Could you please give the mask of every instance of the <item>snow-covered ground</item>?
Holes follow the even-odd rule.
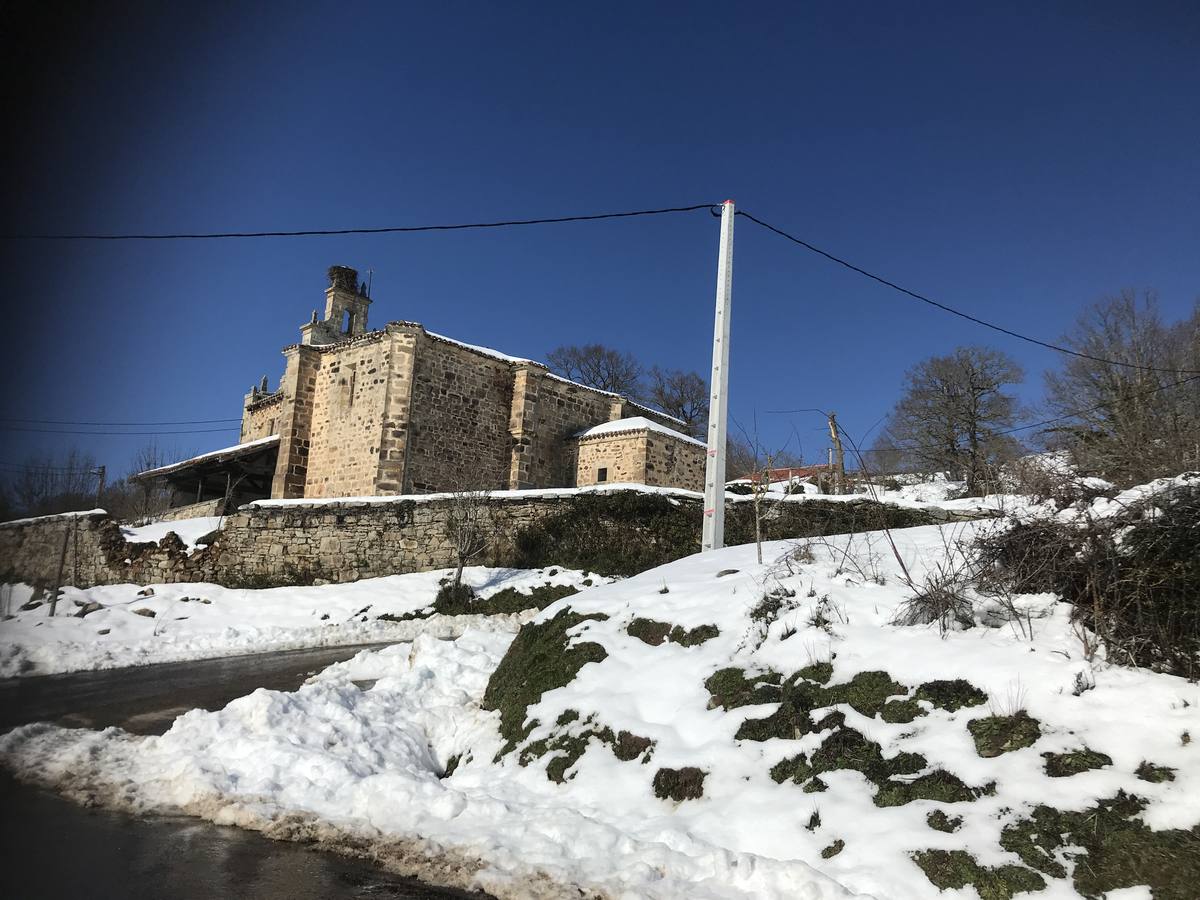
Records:
[[[450,569],[361,580],[350,584],[256,590],[231,589],[212,584],[184,583],[144,587],[128,584],[79,589],[67,587],[52,619],[47,604],[22,612],[33,591],[28,585],[0,585],[0,606],[13,618],[0,618],[0,677],[47,674],[263,652],[406,639],[425,633],[448,638],[471,626],[515,631],[530,613],[501,616],[434,616],[403,622],[380,620],[381,615],[401,616],[428,608]],[[482,599],[509,587],[524,592],[543,584],[582,586],[585,580],[604,581],[602,577],[564,569],[527,570],[468,567],[463,576]],[[77,618],[87,604],[101,607]]]
[[[694,556],[558,601],[535,618],[544,624],[566,609],[608,617],[576,623],[568,640],[598,644],[606,654],[527,707],[528,720],[538,722],[520,744],[573,737],[587,749],[554,782],[546,769],[563,748],[519,762],[520,750],[503,755],[498,713],[481,709],[483,693],[513,636],[469,631],[453,643],[423,637],[331,667],[294,693],[259,690],[217,712],[188,712],[161,738],[28,725],[0,738],[0,759],[20,775],[98,802],[141,810],[180,811],[281,836],[364,846],[405,868],[446,882],[481,887],[501,897],[578,896],[561,885],[576,885],[601,897],[705,898],[975,898],[973,887],[939,893],[913,861],[913,852],[967,848],[982,867],[1020,863],[998,845],[1001,829],[1042,804],[1078,811],[1122,790],[1148,800],[1142,818],[1151,829],[1190,828],[1200,821],[1200,739],[1200,695],[1200,686],[1178,678],[1084,660],[1065,605],[1051,595],[1020,596],[1021,622],[953,631],[890,624],[911,591],[882,533],[814,540],[797,556],[795,542],[770,543],[759,566],[752,545]],[[938,768],[981,790],[971,799],[876,805],[877,786],[856,770],[823,771],[823,792],[770,777],[773,766],[819,747],[836,726],[760,740],[734,737],[744,722],[776,713],[778,701],[726,708],[713,703],[705,680],[724,667],[786,675],[828,661],[834,687],[868,671],[884,671],[906,691],[933,679],[965,679],[988,696],[986,702],[949,711],[922,700],[909,722],[889,721],[840,701],[831,705],[888,760],[903,752],[923,756],[922,768],[898,779],[903,784]],[[974,522],[895,531],[896,552],[917,584],[954,557],[956,542],[996,523]],[[1020,710],[1041,722],[1036,743],[988,759],[978,754],[967,723]],[[645,643],[627,632],[637,616],[691,629],[712,625],[718,633],[699,644]],[[678,801],[656,797],[653,782],[660,769],[702,769],[702,796]],[[1107,755],[1112,762],[1065,778],[1047,775],[1043,754],[1083,748]],[[620,762],[608,743],[586,733],[603,727],[653,741],[640,757]],[[1145,761],[1174,769],[1174,781],[1141,781],[1134,772]],[[1078,898],[1068,879],[1049,878],[1038,898]],[[954,832],[932,829],[926,817],[935,810],[963,820]],[[1110,900],[1150,897],[1137,888],[1110,894]],[[768,591],[782,604],[763,613]],[[319,590],[331,598],[358,585]],[[347,613],[368,597],[338,607]]]

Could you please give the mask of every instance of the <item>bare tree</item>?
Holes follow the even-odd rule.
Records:
[[[451,492],[445,524],[446,532],[456,555],[457,564],[452,587],[453,594],[457,596],[461,590],[463,570],[467,563],[481,554],[490,546],[493,534],[493,529],[487,506],[489,491],[476,489],[462,489]]]
[[[93,457],[72,447],[62,458],[50,455],[34,456],[27,459],[10,483],[12,503],[16,514],[26,516],[39,516],[95,508],[97,500],[97,465]]]
[[[595,388],[633,398],[641,397],[643,368],[639,362],[631,355],[600,344],[589,344],[581,346],[560,346],[547,355],[547,362],[552,370],[565,377]]]
[[[1056,442],[1067,447],[1082,472],[1097,473],[1120,483],[1138,483],[1200,465],[1200,378],[1189,377],[1188,370],[1200,373],[1200,301],[1189,318],[1169,326],[1162,321],[1154,292],[1125,290],[1088,308],[1064,340],[1069,347],[1087,355],[1129,364],[1124,366],[1076,357],[1069,358],[1060,372],[1046,373],[1048,403],[1057,413],[1073,418],[1075,423],[1056,429]]]
[[[687,424],[689,433],[696,437],[702,437],[707,427],[709,394],[707,382],[697,373],[678,370],[664,370],[654,365],[648,374],[649,382],[644,400],[670,415],[682,420]]]
[[[1004,387],[1022,382],[1024,375],[1018,364],[1002,352],[982,347],[959,347],[951,355],[928,358],[908,371],[904,393],[892,412],[884,435],[922,465],[939,470],[944,469],[966,482],[968,494],[977,494],[1001,462],[1017,453],[1018,444],[1010,438],[999,433],[1013,426],[1019,409],[1015,398]]]

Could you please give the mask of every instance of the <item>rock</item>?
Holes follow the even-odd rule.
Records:
[[[147,587],[137,592],[137,597],[151,597],[155,595],[154,587]]]
[[[31,611],[43,605],[41,600],[33,599],[23,604],[19,609],[22,611]]]
[[[90,614],[103,608],[101,604],[97,602],[90,602],[82,603],[76,602],[80,607],[79,611],[74,616],[78,618],[83,618]]]
[[[111,629],[106,628],[98,630],[97,634],[102,636],[110,633]]]
[[[132,610],[133,614],[151,618],[156,616],[156,612],[148,608],[141,608]]]
[[[736,569],[725,569],[718,572],[716,576],[718,578],[733,574],[740,572]]]

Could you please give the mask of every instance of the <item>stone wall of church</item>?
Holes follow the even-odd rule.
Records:
[[[246,405],[244,410],[239,442],[244,443],[277,434],[282,415],[284,394],[280,391]]]
[[[511,456],[511,439],[509,428],[513,386],[511,367],[506,361],[417,332],[408,423],[404,494],[449,490],[462,487],[489,489],[507,488]]]
[[[391,363],[391,342],[385,332],[374,332],[322,351],[314,375],[307,468],[305,476],[304,498],[375,495]]]
[[[646,431],[644,483],[650,485],[676,487],[700,492],[704,490],[707,457],[705,447],[691,442],[650,430]]]
[[[576,461],[574,455],[574,436],[581,430],[621,417],[622,404],[618,398],[555,378],[543,370],[537,381],[537,391],[531,414],[527,414],[530,458],[527,483],[511,487],[536,488],[569,486],[574,484]]]

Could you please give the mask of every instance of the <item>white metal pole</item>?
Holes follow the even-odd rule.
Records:
[[[716,289],[716,303],[709,413],[702,548],[705,552],[721,548],[724,544],[724,504],[725,498],[729,347],[735,205],[733,200],[726,200],[722,206]]]

